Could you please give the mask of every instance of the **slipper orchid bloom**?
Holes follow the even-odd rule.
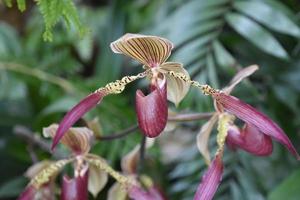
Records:
[[[63,176],[60,198],[62,200],[88,200],[88,191],[96,198],[98,194],[105,186],[108,181],[108,175],[111,175],[121,185],[124,190],[125,187],[129,191],[131,187],[136,187],[135,181],[128,177],[121,174],[110,167],[103,158],[93,154],[89,154],[91,146],[90,144],[93,136],[93,132],[91,129],[84,127],[80,127],[76,128],[70,128],[60,141],[72,152],[69,158],[56,161],[43,161],[36,164],[29,168],[26,174],[31,180],[30,182],[23,192],[19,196],[18,200],[51,199],[55,199],[55,180],[57,176],[67,164],[73,164],[74,174],[72,178],[66,175]],[[54,137],[59,125],[54,124],[42,130],[45,137]]]
[[[277,124],[264,114],[258,111],[254,108],[235,97],[231,96],[230,93],[238,83],[258,69],[258,66],[250,66],[240,71],[233,79],[230,85],[221,91],[212,91],[210,95],[214,98],[217,111],[207,123],[202,127],[200,132],[197,137],[198,147],[200,151],[204,156],[206,161],[210,166],[204,175],[195,195],[193,200],[211,200],[213,197],[222,179],[223,169],[222,157],[225,141],[232,150],[241,149],[257,156],[268,156],[273,152],[272,138],[282,144],[299,160],[300,157],[295,148],[285,133]],[[214,159],[210,164],[209,152],[207,146],[209,135],[214,125],[218,120],[218,131],[217,140],[219,148]],[[241,129],[234,125],[234,120],[236,117],[245,122],[245,126]]]
[[[52,149],[54,148],[67,130],[80,118],[87,112],[97,105],[101,101],[103,97],[109,94],[117,94],[122,92],[127,84],[141,78],[148,77],[150,81],[150,93],[146,96],[140,89],[136,93],[136,110],[139,126],[142,132],[148,137],[156,137],[162,132],[166,125],[168,114],[167,99],[171,101],[176,105],[181,101],[188,92],[190,84],[180,79],[173,76],[169,72],[174,72],[182,74],[189,78],[187,71],[183,68],[182,64],[174,62],[166,62],[167,58],[170,56],[173,45],[171,42],[166,39],[154,36],[150,36],[135,34],[127,34],[122,37],[111,44],[110,46],[113,52],[126,55],[143,64],[145,70],[146,71],[135,76],[127,76],[122,78],[122,79],[108,84],[104,87],[97,90],[93,93],[89,95],[82,100],[66,114],[60,124],[52,144]]]

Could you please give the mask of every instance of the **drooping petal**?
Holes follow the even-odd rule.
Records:
[[[69,128],[69,129],[64,135],[61,140],[62,144],[63,144],[69,148],[74,154],[82,154],[87,153],[90,149],[90,144],[93,133],[91,130],[85,127],[78,127],[74,128]],[[44,137],[55,137],[58,128],[58,124],[53,124],[48,127],[44,128],[43,129],[43,133]]]
[[[238,84],[244,79],[253,74],[259,67],[256,65],[252,65],[247,67],[241,70],[233,77],[228,86],[221,90],[223,91],[227,94],[230,94],[231,92],[235,87]]]
[[[108,175],[105,171],[101,170],[93,165],[89,165],[89,171],[88,186],[88,190],[93,196],[96,200],[96,198],[99,192],[103,189],[106,184],[108,180]]]
[[[138,121],[139,126],[143,133],[148,137],[157,137],[164,129],[166,125],[168,116],[167,95],[166,82],[164,78],[164,81],[152,91],[149,95],[145,96],[140,89],[136,93],[136,110]]]
[[[37,194],[37,190],[33,185],[29,185],[20,195],[17,200],[34,200],[35,198],[36,192]]]
[[[163,200],[165,199],[158,189],[153,186],[152,187],[148,189],[148,191],[145,190],[138,186],[133,186],[129,189],[128,193],[130,198],[134,200]]]
[[[168,74],[166,73],[170,71],[171,71],[184,74],[186,77],[190,78],[188,72],[184,69],[182,64],[181,63],[171,62],[165,62],[167,63],[163,63],[159,68],[159,71],[164,74],[167,80],[167,96],[168,100],[172,102],[177,106],[185,96],[188,92],[190,87],[190,84],[182,80]]]
[[[250,124],[254,125],[258,130],[269,136],[270,136],[285,146],[293,155],[297,157],[299,161],[300,157],[295,148],[287,136],[281,128],[274,122],[268,117],[264,114],[258,111],[254,108],[248,104],[247,104],[235,97],[222,93],[218,93],[214,95],[214,97],[219,104],[221,104],[226,111],[236,116],[247,123]]]
[[[194,197],[194,200],[212,200],[214,195],[215,194],[220,183],[222,178],[223,171],[222,154],[220,153],[221,154],[217,154],[215,158],[212,162],[208,169],[203,176],[200,184],[197,189],[197,191]]]
[[[200,152],[204,158],[207,165],[209,165],[211,161],[210,156],[210,152],[208,148],[209,137],[211,132],[212,132],[213,127],[216,122],[218,118],[217,114],[215,113],[210,119],[210,120],[205,123],[201,128],[200,131],[197,136],[197,146]]]
[[[60,123],[57,131],[53,140],[52,147],[52,151],[58,143],[59,141],[72,125],[86,113],[98,104],[106,94],[103,90],[99,92],[93,93],[89,95],[82,100],[65,115],[63,119]]]
[[[63,183],[62,187],[61,200],[87,200],[88,198],[88,194],[87,190],[88,184],[88,171],[86,171],[83,176],[80,175],[71,179],[69,177],[65,176],[63,178]]]
[[[132,58],[149,67],[155,67],[159,65],[165,61],[170,55],[173,45],[171,42],[166,39],[159,37],[155,36],[151,36],[136,34],[130,34],[128,33],[123,36],[114,42],[109,45],[114,53],[124,54]]]
[[[259,131],[254,125],[250,124],[246,124],[242,130],[240,130],[235,126],[231,126],[228,131],[228,134],[226,139],[226,143],[235,148],[239,148],[258,156],[267,156],[271,154],[273,150],[273,146],[272,142],[271,137]]]

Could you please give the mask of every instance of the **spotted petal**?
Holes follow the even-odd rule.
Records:
[[[150,94],[145,96],[140,89],[136,93],[136,109],[138,121],[139,126],[143,133],[148,137],[157,137],[164,129],[166,125],[167,121],[168,113],[167,100],[167,96],[166,81],[164,80],[161,84],[154,89]]]
[[[230,147],[235,149],[238,148],[242,149],[248,152],[258,156],[266,156],[271,154],[273,150],[273,146],[272,142],[271,137],[259,131],[254,125],[250,124],[246,124],[241,131],[237,126],[231,126],[228,131],[228,136],[227,134],[226,142]]]
[[[54,149],[56,145],[57,145],[59,141],[74,123],[79,119],[87,112],[97,105],[102,99],[106,94],[103,90],[99,92],[93,93],[89,95],[82,100],[68,112],[60,123],[54,138],[53,140],[52,147],[50,148]]]
[[[171,62],[167,62],[163,64],[159,67],[159,71],[163,73],[165,73],[164,74],[167,80],[167,96],[168,100],[172,102],[177,106],[186,95],[188,93],[190,86],[190,84],[182,80],[168,74],[166,72],[172,71],[177,73],[181,73],[185,75],[188,79],[189,77],[189,76],[188,72],[184,69],[182,64],[181,63]]]
[[[213,96],[219,104],[228,112],[234,115],[249,124],[253,125],[261,132],[273,138],[285,146],[293,155],[297,157],[299,161],[300,157],[295,148],[287,136],[281,128],[277,124],[264,114],[258,111],[250,105],[245,103],[237,98],[223,93],[218,93]]]
[[[220,183],[222,178],[223,171],[222,154],[220,153],[221,154],[217,154],[215,158],[212,162],[208,169],[203,176],[200,184],[197,189],[197,191],[194,197],[194,200],[212,200],[214,195],[215,194]]]
[[[113,52],[126,55],[132,58],[149,67],[155,67],[163,63],[170,55],[173,45],[171,42],[166,39],[159,37],[155,36],[151,36],[136,34],[130,34],[128,33],[123,36],[114,42],[111,43],[110,46]]]

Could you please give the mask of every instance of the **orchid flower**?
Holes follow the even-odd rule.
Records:
[[[31,181],[26,188],[23,193],[19,196],[18,200],[29,200],[40,199],[53,200],[55,199],[54,186],[55,180],[60,171],[68,164],[73,164],[74,172],[74,177],[72,178],[66,175],[63,176],[60,200],[88,200],[88,190],[96,198],[98,194],[105,186],[108,180],[108,175],[110,175],[116,179],[119,184],[123,187],[123,190],[132,188],[138,186],[132,178],[123,175],[111,168],[104,159],[96,155],[88,154],[91,147],[90,142],[93,136],[93,133],[91,129],[84,127],[79,127],[77,128],[70,128],[60,141],[73,153],[69,158],[56,161],[42,161],[29,168],[25,175],[31,179]],[[45,137],[54,137],[59,125],[54,124],[42,130]]]
[[[207,123],[203,125],[199,134],[197,137],[199,150],[204,156],[206,161],[210,166],[204,175],[195,195],[194,200],[211,200],[217,190],[222,178],[223,170],[222,157],[225,141],[230,148],[234,150],[238,148],[258,156],[266,156],[271,154],[273,149],[272,139],[282,143],[299,161],[300,157],[292,143],[282,129],[268,117],[251,106],[234,97],[229,95],[235,86],[242,80],[258,69],[258,67],[254,65],[241,70],[233,79],[230,85],[221,91],[212,91],[211,96],[214,98],[217,111]],[[209,135],[214,125],[218,120],[218,131],[217,140],[219,148],[214,159],[211,164],[207,146]],[[234,125],[235,116],[245,122],[245,126],[241,129]]]
[[[52,149],[54,148],[67,130],[81,117],[87,112],[94,107],[101,101],[103,97],[109,94],[117,94],[122,92],[127,84],[141,78],[148,77],[150,81],[150,93],[146,96],[140,89],[136,93],[136,110],[139,127],[147,137],[156,137],[162,132],[166,125],[168,112],[167,99],[174,103],[177,106],[188,92],[190,84],[187,82],[173,76],[170,72],[184,74],[185,77],[189,78],[187,71],[183,68],[182,64],[175,62],[166,62],[167,58],[170,56],[173,45],[171,42],[166,39],[154,36],[150,36],[135,34],[127,34],[122,37],[111,44],[110,46],[113,52],[126,55],[143,64],[144,72],[134,76],[126,76],[119,80],[108,84],[104,87],[97,90],[93,93],[89,95],[82,100],[66,114],[60,124],[52,144]]]

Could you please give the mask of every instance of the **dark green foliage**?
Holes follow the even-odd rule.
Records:
[[[4,21],[0,22],[0,159],[5,160],[5,164],[1,164],[0,198],[14,198],[25,185],[23,173],[32,164],[26,141],[16,136],[13,130],[16,125],[24,125],[40,136],[43,127],[60,121],[64,113],[83,97],[95,89],[126,74],[132,74],[142,71],[141,66],[122,56],[113,54],[109,48],[109,43],[127,32],[137,32],[162,36],[171,40],[176,45],[170,61],[182,62],[194,79],[221,88],[226,85],[239,68],[252,64],[259,64],[260,70],[236,88],[233,94],[256,107],[270,116],[286,131],[296,147],[300,145],[300,76],[299,11],[300,5],[297,0],[282,1],[268,0],[264,1],[254,0],[199,0],[112,1],[89,1],[57,0],[39,0],[30,11],[30,15],[20,14],[26,16],[26,23],[23,30]],[[297,180],[299,176],[299,165],[282,146],[276,145],[272,157],[260,158],[241,152],[225,151],[225,174],[216,199],[225,200],[282,199],[291,200],[300,195]],[[156,145],[149,153],[145,173],[151,174],[172,200],[191,199],[205,170],[206,166],[195,145],[195,136],[203,123],[197,122],[179,123],[181,133],[191,140],[172,163],[162,164],[162,146]],[[128,127],[136,122],[134,102],[136,88],[143,88],[146,92],[144,81],[129,85],[122,95],[108,97],[95,109],[84,117],[88,120],[99,117],[103,130],[103,134],[109,134]],[[120,169],[120,159],[141,140],[140,132],[136,132],[128,137],[117,141],[97,142],[92,151],[108,160],[116,169]],[[192,89],[184,100],[175,111],[204,112],[214,110],[211,99]],[[29,9],[29,1],[21,0],[16,1],[4,0],[8,7],[18,6],[21,11]],[[39,160],[52,159],[51,155],[36,147],[35,150]],[[216,145],[214,136],[210,140],[213,154]],[[98,199],[105,199],[102,193]]]

